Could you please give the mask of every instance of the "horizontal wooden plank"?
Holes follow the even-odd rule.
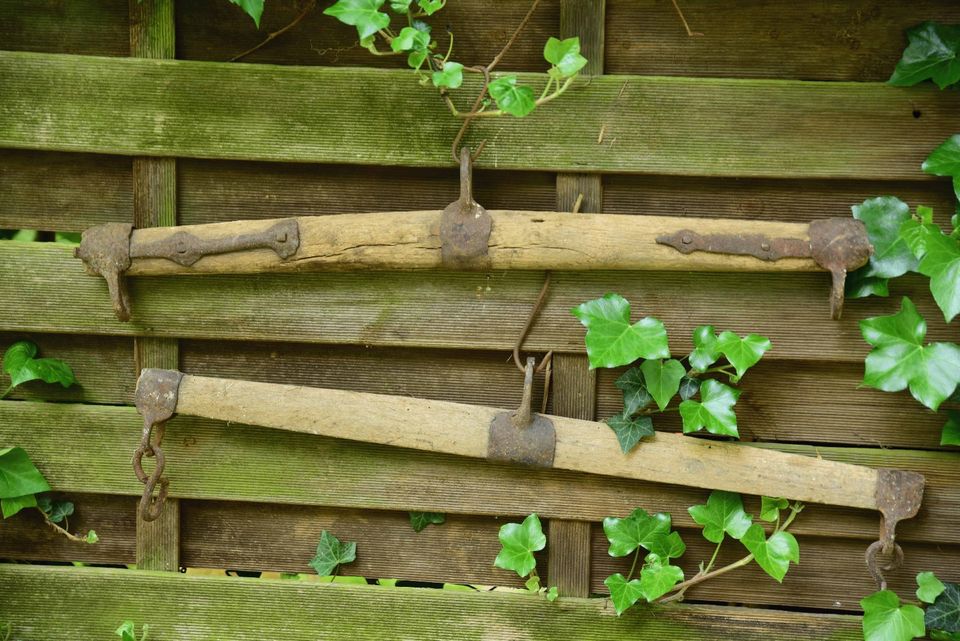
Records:
[[[454,638],[470,641],[531,638],[544,639],[711,639],[734,634],[741,641],[806,641],[811,638],[854,641],[861,638],[859,617],[709,606],[675,606],[667,608],[639,608],[628,616],[616,617],[608,600],[567,598],[553,604],[526,594],[316,584],[294,581],[193,576],[93,568],[64,568],[5,565],[0,566],[0,582],[9,587],[0,606],[0,618],[11,623],[15,630],[26,629],[36,641],[105,637],[125,618],[149,624],[151,638],[189,640],[228,638],[240,641],[269,638],[281,641],[306,638],[320,630],[331,640],[410,638],[439,641]]]
[[[31,0],[28,6],[16,0],[0,0],[0,41],[3,49],[8,50],[111,56],[130,56],[128,1],[124,0]]]
[[[239,10],[226,4],[181,0],[177,5],[177,58],[212,61],[225,61],[261,42],[266,34],[284,27],[300,13],[303,5],[295,0],[274,0],[265,6],[259,32]],[[407,68],[406,57],[374,56],[358,45],[357,30],[321,13],[326,6],[321,3],[292,30],[244,59],[250,63],[379,67],[393,69]],[[446,31],[452,31],[455,37],[453,58],[467,66],[488,64],[504,45],[529,8],[530,3],[506,0],[462,0],[448,5],[436,17],[427,20],[434,28],[434,35],[445,52],[448,45]],[[559,37],[559,0],[546,0],[540,4],[518,40],[498,66],[503,70],[546,71],[542,47],[550,35]],[[395,27],[400,19],[391,13]]]
[[[506,350],[513,346],[543,283],[538,272],[431,273],[429,278],[413,272],[278,274],[251,276],[195,276],[130,279],[134,321],[120,324],[114,317],[103,279],[87,275],[68,248],[47,243],[0,242],[0,266],[6,275],[0,282],[0,295],[19,304],[0,308],[0,330],[304,342]],[[895,312],[898,300],[870,299],[849,302],[843,322],[830,321],[828,308],[829,276],[825,274],[714,274],[651,272],[554,272],[550,293],[524,346],[531,351],[584,352],[584,329],[569,311],[577,304],[615,290],[634,303],[634,318],[649,314],[664,320],[677,354],[690,350],[693,328],[706,323],[745,334],[753,332],[768,336],[775,345],[767,359],[861,362],[868,350],[856,327],[859,318]],[[909,294],[929,321],[929,339],[954,338],[920,278],[905,278],[892,285],[893,295]]]
[[[709,2],[683,1],[679,3],[691,28],[703,35],[689,37],[671,4],[652,0],[609,0],[607,7],[608,28],[606,61],[607,73],[838,80],[885,81],[890,75],[906,44],[905,30],[927,19],[953,24],[960,21],[960,7],[949,0],[916,0],[908,2],[865,0],[829,0],[813,3],[776,0],[761,2],[738,0],[719,6]]]
[[[19,148],[161,156],[442,167],[451,165],[449,145],[459,125],[433,93],[420,87],[410,72],[91,57],[8,52],[0,54],[0,78],[7,89],[0,97],[0,146]],[[506,169],[690,175],[896,179],[922,177],[917,167],[933,147],[953,133],[960,96],[931,87],[904,89],[877,84],[625,77],[582,79],[564,97],[562,108],[554,104],[525,119],[484,118],[471,128],[470,142],[489,141],[478,165]],[[417,104],[417,109],[368,109],[370,105]],[[710,118],[703,118],[704,104],[710,104]],[[541,76],[525,79],[543,83]]]
[[[864,562],[865,545],[858,540],[802,537],[798,538],[800,550],[800,564],[791,566],[782,584],[778,584],[755,563],[702,583],[688,590],[687,600],[698,602],[721,602],[756,605],[761,604],[827,610],[858,611],[860,599],[876,590],[876,585]],[[916,590],[916,573],[933,570],[943,581],[957,581],[960,577],[960,545],[904,544],[904,566],[897,571],[888,573],[890,588],[906,598]],[[628,575],[633,557],[613,558],[608,555],[608,542],[599,524],[595,524],[593,530],[592,592],[600,594],[610,593],[602,581],[615,572]],[[681,529],[680,533],[687,546],[686,554],[676,562],[684,569],[686,579],[697,574],[699,564],[709,561],[717,545],[703,539],[700,530]],[[721,547],[716,567],[721,567],[745,557],[748,553],[741,543],[728,537]]]
[[[678,525],[692,524],[685,512],[687,506],[703,502],[705,493],[691,488],[629,481],[612,477],[530,469],[463,458],[249,427],[238,429],[213,421],[179,417],[170,422],[164,445],[171,496],[188,499],[228,500],[375,509],[433,511],[481,515],[522,514],[536,511],[545,517],[600,521],[605,516],[627,513],[636,507],[673,512]],[[131,495],[139,495],[142,490],[130,467],[131,452],[135,449],[142,423],[134,408],[7,401],[0,403],[0,420],[10,440],[24,446],[57,491]],[[960,518],[954,506],[960,499],[960,476],[953,453],[859,448],[839,448],[776,444],[775,449],[874,467],[892,467],[919,471],[928,477],[924,505],[918,517],[900,525],[899,539],[954,542]],[[797,524],[796,532],[871,540],[878,535],[877,513],[813,505]],[[61,443],[74,444],[66,451]]]
[[[132,403],[136,374],[133,364],[133,341],[126,337],[96,336],[83,337],[51,334],[0,333],[0,355],[14,342],[27,339],[39,347],[39,356],[61,359],[73,369],[78,383],[68,388],[39,381],[28,382],[14,389],[8,398],[19,399],[117,404]],[[0,384],[5,390],[10,381],[6,373],[0,372]]]

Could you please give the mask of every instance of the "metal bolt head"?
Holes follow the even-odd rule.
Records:
[[[681,238],[681,242],[684,244],[691,244],[693,240],[691,236],[687,235],[686,235]]]

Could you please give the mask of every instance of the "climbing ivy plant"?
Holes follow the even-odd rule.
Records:
[[[700,326],[693,331],[693,352],[679,359],[671,357],[665,325],[653,316],[631,323],[629,302],[619,294],[609,293],[603,297],[580,304],[570,311],[587,329],[585,341],[590,368],[630,366],[614,383],[623,393],[624,407],[620,413],[608,419],[607,423],[616,435],[622,451],[628,454],[643,437],[654,435],[652,415],[675,411],[681,415],[684,434],[703,430],[719,436],[739,437],[735,407],[741,391],[734,386],[771,348],[771,341],[754,333],[743,337],[731,331],[717,332],[713,326]],[[725,383],[709,375],[726,377]]]

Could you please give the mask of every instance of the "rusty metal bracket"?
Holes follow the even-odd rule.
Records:
[[[527,358],[524,376],[523,396],[518,410],[499,412],[492,421],[489,428],[487,458],[492,461],[509,462],[548,468],[553,466],[556,444],[556,435],[553,421],[541,414],[534,414],[531,409],[535,358]]]
[[[442,213],[439,232],[441,244],[441,257],[443,265],[450,268],[471,269],[485,269],[489,264],[488,250],[492,226],[492,219],[488,212],[472,198],[472,161],[469,150],[465,147],[460,150],[460,198],[446,207]]]
[[[143,418],[144,423],[141,441],[133,456],[133,467],[138,480],[145,485],[139,508],[142,520],[147,522],[155,520],[160,516],[168,493],[169,480],[163,476],[166,459],[160,446],[164,435],[166,422],[175,415],[178,401],[178,393],[183,374],[177,371],[147,368],[142,371],[137,383],[135,395],[135,406]],[[152,473],[148,475],[143,469],[142,460],[144,456],[156,458],[156,464]],[[150,442],[155,429],[157,438]],[[158,485],[159,489],[156,498],[153,494]]]
[[[916,516],[922,503],[925,481],[924,475],[915,472],[882,468],[878,471],[879,475],[876,490],[876,503],[881,513],[880,532],[879,540],[870,545],[864,555],[869,570],[881,590],[886,589],[887,584],[885,574],[900,567],[903,560],[903,551],[895,539],[895,530],[898,523],[902,520]],[[881,561],[879,555],[883,555],[889,560]]]
[[[845,274],[866,264],[873,251],[864,224],[860,221],[850,218],[831,218],[811,221],[807,239],[782,237],[772,238],[762,234],[701,234],[693,230],[685,229],[658,237],[657,243],[669,246],[685,254],[697,251],[735,255],[752,256],[765,261],[775,261],[787,258],[811,258],[821,267],[832,274],[831,303],[831,317],[836,320],[841,317],[844,299]]]
[[[117,318],[122,321],[129,321],[131,316],[129,298],[125,281],[125,273],[130,267],[133,258],[158,258],[167,259],[184,266],[191,266],[204,256],[262,248],[273,249],[283,260],[297,253],[300,243],[298,222],[294,219],[284,219],[259,232],[216,238],[200,238],[186,231],[178,231],[163,239],[147,243],[137,243],[132,240],[133,226],[125,223],[107,223],[93,227],[83,232],[80,246],[73,253],[83,261],[88,273],[103,276],[106,280]]]

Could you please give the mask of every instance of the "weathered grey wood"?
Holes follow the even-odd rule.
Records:
[[[41,52],[115,56],[129,56],[128,0],[31,0],[28,6],[17,0],[0,0],[0,40],[4,49]]]
[[[409,71],[314,68],[90,57],[10,52],[0,54],[0,77],[7,89],[0,97],[0,145],[19,148],[143,155],[423,166],[450,166],[449,142],[460,125],[436,97],[418,85]],[[684,175],[911,179],[920,177],[918,164],[953,131],[960,97],[928,86],[903,89],[877,84],[815,83],[712,79],[681,79],[628,76],[582,79],[564,97],[562,109],[552,104],[526,119],[483,118],[472,127],[468,142],[489,140],[479,165],[504,169],[652,173]],[[370,111],[368,104],[416,104],[418,109]],[[711,104],[711,118],[703,119],[702,104]],[[535,84],[545,82],[541,76],[522,78]],[[37,90],[55,84],[56,93]],[[471,78],[467,90],[481,80]]]

